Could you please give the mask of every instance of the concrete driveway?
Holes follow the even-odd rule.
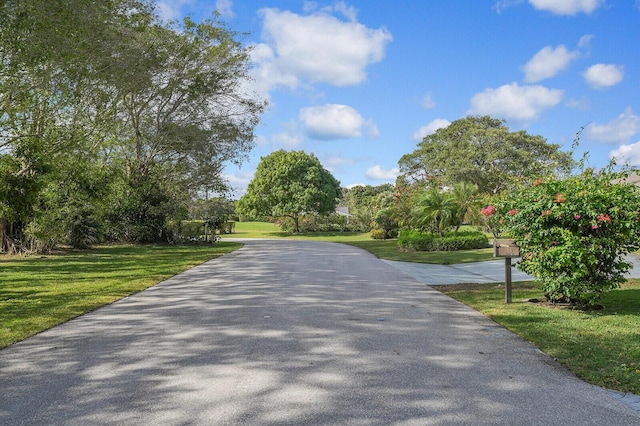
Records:
[[[528,343],[479,314],[357,248],[331,243],[262,240],[246,242],[245,248],[185,272],[150,289],[86,315],[0,351],[0,425],[330,425],[426,425],[430,424],[501,425],[640,425],[640,415],[599,388],[584,383]]]

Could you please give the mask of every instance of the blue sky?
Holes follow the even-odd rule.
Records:
[[[158,12],[163,19],[178,19],[188,14],[198,22],[218,10],[233,31],[250,33],[242,41],[252,46],[253,78],[251,89],[271,102],[257,130],[257,145],[241,167],[228,166],[225,175],[240,196],[253,176],[261,157],[279,149],[313,152],[345,187],[360,184],[378,185],[396,180],[400,156],[412,152],[424,135],[468,115],[489,115],[506,120],[507,127],[539,135],[569,151],[576,133],[584,126],[578,153],[589,150],[591,166],[603,167],[613,155],[621,162],[640,166],[640,0],[506,0],[440,1],[432,0],[378,1],[198,0],[157,0]]]

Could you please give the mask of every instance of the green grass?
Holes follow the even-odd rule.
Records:
[[[255,222],[237,222],[235,233],[222,237],[237,238],[280,238],[323,241],[334,242],[352,245],[368,251],[381,259],[419,263],[442,264],[450,264],[494,260],[492,248],[476,250],[467,250],[444,252],[406,252],[400,250],[396,240],[373,240],[368,233],[356,233],[324,232],[295,234],[288,232],[280,231],[273,223]]]
[[[481,312],[531,342],[582,378],[590,383],[610,389],[640,394],[640,280],[630,280],[620,288],[609,293],[603,301],[605,309],[600,311],[569,310],[522,302],[522,300],[543,297],[535,283],[513,283],[513,304],[504,304],[504,285],[472,285],[438,286],[437,289]]]
[[[45,256],[14,257],[0,256],[0,268],[2,279],[0,287],[0,347],[4,347],[77,316],[142,290],[191,267],[239,248],[240,243],[222,242],[215,245],[187,246],[135,246],[123,245],[102,247],[87,251],[75,251]]]

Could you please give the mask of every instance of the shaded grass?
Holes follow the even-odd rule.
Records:
[[[89,251],[71,251],[55,255],[22,257],[0,257],[0,271],[2,279],[0,286],[0,347],[4,347],[82,314],[142,290],[189,268],[239,248],[240,243],[222,242],[215,245],[187,246],[136,246],[124,245],[100,247]]]
[[[300,233],[296,234],[279,230],[274,224],[261,222],[237,222],[235,233],[222,237],[255,238],[279,238],[322,241],[342,243],[358,247],[368,251],[380,259],[418,263],[441,264],[451,264],[473,262],[489,260],[494,260],[492,248],[473,250],[468,250],[437,252],[413,252],[401,251],[396,239],[384,240],[373,240],[368,233],[328,232]]]
[[[606,309],[599,311],[587,311],[563,309],[523,302],[524,299],[544,297],[534,282],[518,282],[513,285],[513,304],[504,304],[504,285],[497,286],[493,284],[442,286],[433,287],[479,311],[531,342],[586,381],[599,386],[624,392],[640,394],[640,279],[631,279],[620,288],[609,293],[602,301]]]

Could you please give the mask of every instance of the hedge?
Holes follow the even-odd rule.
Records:
[[[467,231],[460,232],[456,234],[452,233],[448,233],[443,237],[426,232],[411,230],[404,230],[399,233],[398,242],[399,246],[404,250],[423,251],[448,251],[478,249],[487,247],[489,242],[487,236],[481,232]]]

